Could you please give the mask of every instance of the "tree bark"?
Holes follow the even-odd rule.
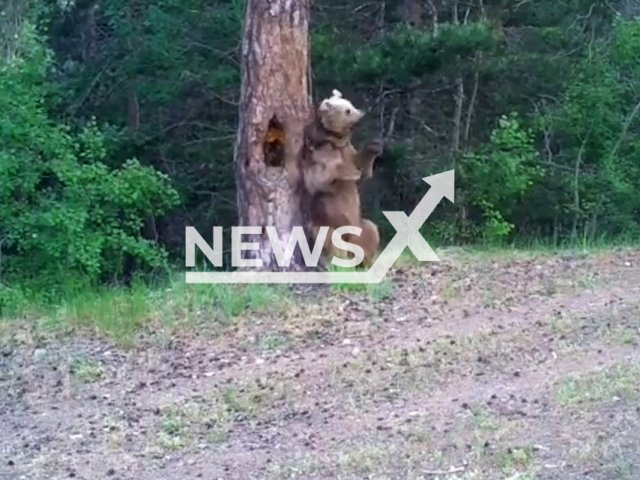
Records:
[[[418,0],[405,0],[403,5],[404,9],[404,17],[405,21],[414,27],[418,28],[422,28],[422,2]]]
[[[24,40],[21,34],[23,2],[18,0],[9,0],[0,7],[0,44],[4,58],[7,63],[12,63],[19,54],[20,44]]]
[[[81,6],[82,24],[81,28],[82,50],[82,59],[84,63],[88,63],[93,60],[96,43],[96,19],[95,15],[96,5],[95,1],[89,1]]]
[[[452,136],[452,145],[451,147],[453,152],[459,152],[460,150],[461,128],[464,97],[464,84],[462,76],[458,74],[455,79],[455,91],[454,95],[455,105]]]
[[[465,146],[468,146],[470,135],[471,124],[475,103],[477,96],[479,84],[479,75],[478,68],[477,66],[474,75],[474,80],[471,97],[467,109],[466,118],[463,135],[463,139],[465,143]],[[478,54],[477,59],[481,58],[481,54]]]
[[[465,95],[464,88],[464,81],[462,75],[458,74],[455,79],[455,90],[454,95],[455,105],[452,134],[452,143],[451,148],[454,153],[460,152],[460,146],[462,122],[462,114]],[[458,6],[458,1],[455,0],[453,6],[453,22],[456,26],[460,24]],[[467,23],[469,8],[466,13],[464,23]]]
[[[128,80],[127,107],[128,131],[130,138],[134,138],[140,127],[140,111],[139,102],[137,94],[137,73],[131,73]],[[129,0],[127,12],[129,25],[134,28],[140,24],[139,6],[137,0]],[[127,40],[129,52],[139,52],[140,36],[140,31],[135,31]]]
[[[241,71],[242,77],[238,135],[234,154],[240,226],[262,227],[262,234],[242,236],[242,243],[258,242],[259,250],[244,250],[242,257],[246,259],[261,259],[263,268],[270,270],[279,269],[265,226],[275,226],[284,252],[294,227],[307,225],[299,164],[302,153],[304,125],[311,119],[312,107],[309,92],[309,28],[310,0],[247,0],[243,38]],[[297,247],[288,269],[296,270],[305,269],[299,248]]]
[[[422,83],[422,79],[416,78],[410,81],[409,89],[410,91],[407,96],[407,105],[406,110],[410,118],[420,118],[421,114],[422,100],[420,90]],[[406,23],[417,29],[421,29],[423,25],[422,18],[422,2],[419,0],[405,0],[403,4],[403,16]],[[416,135],[418,126],[414,124],[411,134]]]

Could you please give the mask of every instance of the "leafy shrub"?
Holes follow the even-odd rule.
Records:
[[[463,159],[461,169],[466,188],[463,193],[466,205],[479,209],[482,216],[481,233],[487,241],[494,241],[505,237],[512,232],[514,225],[508,218],[513,211],[513,207],[519,202],[536,181],[542,177],[543,171],[538,162],[539,157],[535,147],[533,133],[522,126],[516,114],[500,117],[498,128],[492,132],[490,143],[476,152],[466,154]]]
[[[51,119],[47,106],[51,91],[46,77],[52,64],[50,55],[27,25],[21,34],[28,47],[17,60],[0,64],[0,238],[2,279],[36,279],[50,287],[61,284],[59,278],[77,276],[92,281],[120,275],[131,260],[141,267],[157,268],[166,264],[166,255],[155,243],[143,237],[142,232],[146,221],[160,215],[179,201],[166,176],[131,159],[120,168],[110,169],[104,164],[106,153],[103,136],[95,121],[90,122],[79,132],[75,132]]]

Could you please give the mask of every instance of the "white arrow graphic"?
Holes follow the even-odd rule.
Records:
[[[439,261],[438,257],[418,231],[444,196],[454,203],[455,181],[455,170],[450,170],[442,173],[423,178],[431,187],[409,216],[399,211],[383,212],[398,232],[368,271],[364,272],[270,272],[254,271],[232,272],[186,272],[186,283],[354,283],[379,283],[400,256],[405,248],[409,247],[419,261]]]
[[[404,212],[399,211],[383,212],[397,231],[395,235],[367,273],[379,282],[389,270],[402,253],[405,247],[409,247],[419,261],[440,261],[433,250],[418,231],[444,196],[453,203],[455,190],[454,169],[421,179],[432,186],[408,218]]]

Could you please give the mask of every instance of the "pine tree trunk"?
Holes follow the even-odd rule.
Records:
[[[309,53],[309,41],[308,28],[310,8],[309,0],[247,0],[242,53],[242,80],[239,110],[239,127],[235,153],[236,177],[240,226],[262,226],[262,235],[242,235],[242,243],[259,242],[259,251],[244,251],[242,257],[248,259],[261,259],[263,268],[272,270],[278,268],[269,238],[264,227],[275,226],[284,252],[294,226],[304,226],[306,219],[304,213],[299,162],[303,145],[303,129],[312,112],[308,85]],[[288,269],[296,270],[304,269],[304,263],[297,247]]]
[[[2,50],[0,54],[4,57],[4,61],[11,64],[19,54],[20,47],[20,43],[24,40],[21,29],[23,8],[21,0],[9,0],[0,5],[0,46]]]
[[[460,151],[460,146],[462,122],[462,114],[465,94],[464,93],[464,83],[462,74],[457,74],[455,80],[455,91],[454,95],[455,105],[453,124],[451,149],[455,153]],[[458,0],[455,0],[453,4],[453,23],[456,25],[460,25],[458,6]],[[466,15],[464,23],[466,24],[468,15]]]
[[[407,112],[409,116],[413,121],[411,134],[415,136],[418,134],[419,123],[414,120],[421,118],[422,102],[420,88],[423,83],[421,79],[415,79],[411,81],[409,91],[407,98]],[[404,19],[406,23],[416,28],[421,29],[423,24],[422,19],[422,2],[419,0],[404,0]]]

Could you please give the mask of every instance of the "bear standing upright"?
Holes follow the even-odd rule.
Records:
[[[306,163],[304,170],[304,176],[305,186],[310,194],[314,195],[319,192],[332,193],[336,191],[333,182],[337,179],[358,181],[364,172],[366,178],[371,176],[373,164],[376,157],[381,151],[381,147],[373,144],[366,147],[364,152],[357,152],[351,143],[352,129],[364,117],[364,112],[358,109],[337,90],[333,90],[331,97],[323,100],[315,111],[313,120],[305,128]]]
[[[362,218],[360,196],[357,182],[364,172],[365,177],[371,177],[374,160],[383,151],[379,141],[368,145],[363,152],[356,151],[351,142],[351,133],[354,126],[365,114],[355,107],[335,89],[330,98],[323,100],[315,112],[314,118],[305,130],[305,163],[303,167],[304,183],[311,197],[309,231],[315,240],[321,226],[328,226],[329,230],[324,245],[325,253],[343,257],[346,253],[336,248],[330,240],[334,230],[343,226],[356,226],[362,229],[360,236],[350,234],[344,235],[346,241],[360,246],[365,252],[364,265],[370,265],[377,252],[380,240],[377,226],[369,220]]]

